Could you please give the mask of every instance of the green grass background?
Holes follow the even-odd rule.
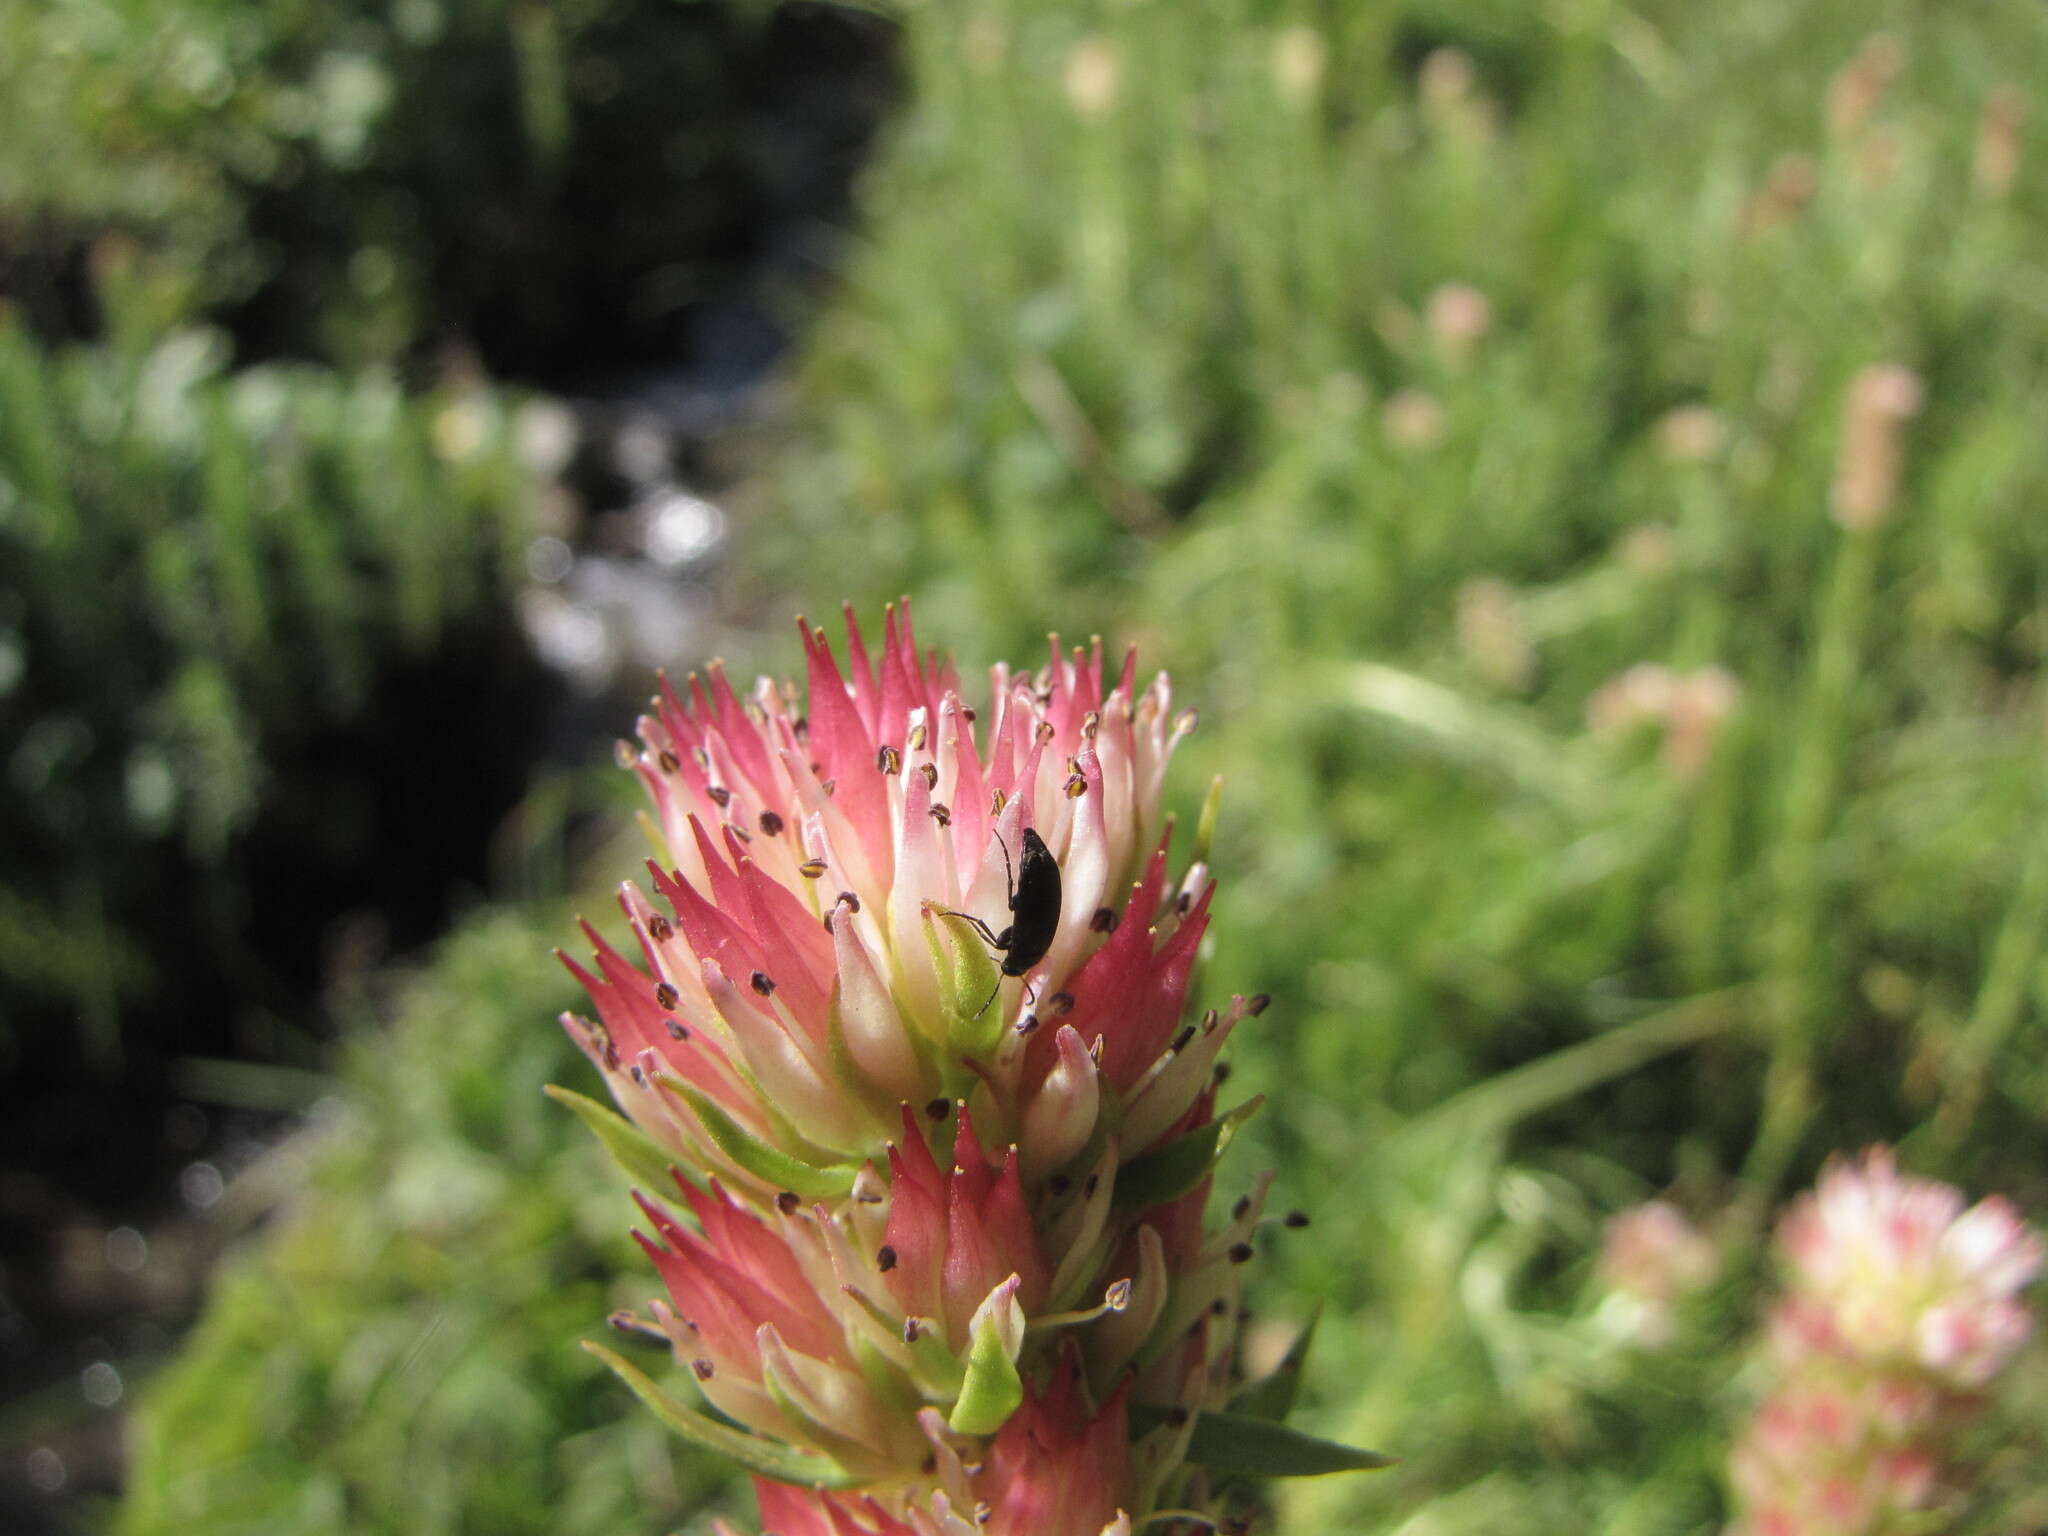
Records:
[[[1045,630],[1139,640],[1203,717],[1175,772],[1182,809],[1225,777],[1210,988],[1274,994],[1236,1051],[1234,1087],[1270,1096],[1231,1167],[1269,1167],[1317,1226],[1265,1253],[1256,1304],[1282,1320],[1326,1308],[1302,1419],[1402,1456],[1399,1469],[1275,1493],[1280,1530],[1712,1532],[1728,1421],[1751,1390],[1741,1341],[1757,1309],[1769,1212],[1834,1150],[1893,1140],[1913,1166],[2048,1211],[2042,941],[2048,903],[2040,683],[2048,455],[2048,210],[2037,123],[2004,190],[1977,173],[1982,114],[2001,84],[2048,79],[2048,34],[2032,7],[1732,3],[928,0],[901,10],[910,95],[862,189],[861,228],[745,496],[744,581],[761,611],[914,593],[922,632],[971,666],[1038,652]],[[580,1077],[555,1039],[554,912],[482,919],[349,1051],[346,1131],[325,1133],[291,1213],[231,1262],[191,1343],[145,1392],[122,1531],[587,1532],[702,1527],[715,1473],[667,1450],[572,1344],[650,1284],[618,1240],[625,1214],[596,1155],[537,1093],[549,1074]],[[1726,1270],[1662,1352],[1634,1350],[1603,1326],[1589,1272],[1605,1215],[1661,1191],[1716,1219]],[[1903,429],[1900,493],[1880,527],[1845,532],[1828,511],[1850,380],[1878,362],[1913,368],[1926,401]],[[1589,702],[1636,663],[1725,668],[1739,692],[1703,769],[1673,772],[1654,730],[1593,730]],[[1964,1530],[2031,1530],[2044,1509],[2037,1355],[1985,1452]],[[1461,351],[1429,326],[1430,295],[1453,282],[1485,295],[1491,326]],[[1897,70],[1853,124],[1838,75],[1881,29]],[[1717,441],[1692,459],[1660,448],[1659,422],[1687,405],[1712,412]],[[735,641],[734,667],[788,670],[793,646],[772,629]],[[1486,602],[1508,647],[1475,645],[1470,610]]]

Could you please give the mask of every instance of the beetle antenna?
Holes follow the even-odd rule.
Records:
[[[1001,982],[1003,977],[999,970],[995,985],[988,998],[973,1017],[978,1020],[994,1002],[1000,991]]]
[[[991,831],[1003,852],[1006,870],[1006,883],[1009,902],[1014,912],[1014,907],[1016,887],[1014,870],[1006,841],[1002,839],[1000,831],[992,827]]]

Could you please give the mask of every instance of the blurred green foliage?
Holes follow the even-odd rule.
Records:
[[[341,732],[370,747],[365,719],[386,709],[409,669],[439,668],[449,694],[465,679],[476,704],[502,707],[520,677],[507,600],[533,492],[513,453],[507,403],[479,389],[408,397],[391,377],[276,366],[229,373],[219,333],[176,321],[162,290],[103,247],[108,341],[48,349],[0,313],[0,703],[8,793],[0,804],[0,838],[10,850],[0,895],[0,1072],[16,1085],[85,1080],[160,1102],[171,1057],[234,1050],[253,1010],[294,1017],[292,954],[318,962],[332,910],[314,917],[263,894],[267,868],[308,900],[339,900],[379,857],[396,873],[437,845],[430,836],[375,855],[377,833],[422,819],[363,781],[359,762],[329,757]],[[10,1135],[48,1154],[103,1134],[136,1135],[113,1102],[51,1113],[38,1086]],[[439,889],[403,892],[404,900],[437,906]],[[223,999],[221,975],[235,976],[241,1007]],[[429,825],[467,824],[439,810]]]
[[[461,927],[379,1020],[367,1019],[348,1055],[349,1100],[277,1150],[250,1180],[283,1189],[270,1229],[217,1273],[212,1306],[176,1362],[157,1378],[134,1430],[131,1486],[114,1528],[126,1536],[195,1531],[273,1536],[344,1532],[420,1536],[600,1536],[695,1517],[685,1530],[707,1532],[727,1473],[673,1458],[660,1425],[629,1410],[610,1375],[573,1345],[616,1305],[644,1305],[646,1285],[625,1235],[631,1208],[582,1125],[542,1097],[541,1086],[568,1073],[578,1053],[546,1013],[571,1002],[569,982],[549,953],[565,912],[488,914]]]
[[[801,370],[799,409],[762,488],[752,555],[808,606],[913,591],[924,633],[971,665],[1029,647],[1045,624],[1142,640],[1204,714],[1176,781],[1189,811],[1211,771],[1228,778],[1210,985],[1277,999],[1240,1046],[1231,1090],[1272,1096],[1231,1166],[1270,1164],[1319,1224],[1309,1240],[1273,1240],[1263,1296],[1284,1312],[1329,1303],[1303,1397],[1309,1426],[1403,1456],[1395,1472],[1289,1489],[1281,1530],[1710,1532],[1721,1525],[1725,1416],[1741,1411],[1768,1211],[1833,1149],[1891,1138],[1914,1166],[2047,1212],[2042,944],[2048,889],[2041,755],[2048,321],[2039,135],[2006,122],[2020,173],[2002,178],[1997,89],[2048,77],[2048,37],[2022,9],[1425,1],[1377,6],[977,0],[905,11],[913,100],[866,192],[867,236]],[[1725,1274],[1654,1352],[1605,1327],[1590,1269],[1605,1215],[1660,1189],[1718,1222]],[[149,1419],[137,1479],[150,1490],[245,1367],[216,1341],[238,1333],[266,1360],[339,1323],[387,1340],[409,1301],[354,1308],[365,1281],[290,1310],[238,1275]],[[1853,381],[1876,363],[1913,369],[1925,403],[1896,426],[1903,475],[1886,515],[1857,530],[1831,516]],[[1964,1530],[2029,1530],[2048,1496],[2019,1420]],[[310,1214],[385,1221],[387,1164],[343,1161]],[[566,1347],[508,1319],[476,1353],[572,1371]],[[269,1501],[339,1472],[319,1451],[261,1472]],[[365,1463],[361,1509],[395,1508],[404,1462]],[[405,1118],[370,1076],[366,1112],[396,1150]],[[288,1364],[313,1413],[352,1398]],[[445,1285],[522,1287],[484,1262]],[[445,1049],[411,1057],[424,1078],[464,1069]],[[787,671],[789,649],[765,643],[749,661]],[[2019,1385],[2043,1401],[2038,1351]],[[653,1530],[660,1501],[618,1518]]]
[[[674,362],[687,349],[690,306],[734,287],[761,259],[763,241],[818,213],[873,120],[885,72],[853,66],[880,59],[876,28],[829,25],[840,13],[816,7],[809,32],[779,29],[784,9],[756,0],[722,3],[394,0],[177,0],[55,0],[0,15],[0,98],[11,126],[0,146],[0,275],[45,326],[89,326],[90,298],[78,285],[79,246],[107,229],[124,233],[201,308],[226,318],[247,353],[320,358],[344,366],[409,361],[445,345],[478,352],[503,377],[569,376]]]

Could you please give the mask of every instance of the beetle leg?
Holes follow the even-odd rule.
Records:
[[[934,909],[945,915],[958,917],[969,923],[992,948],[999,950],[1008,949],[1007,940],[1010,930],[1006,928],[1001,938],[994,934],[984,921],[970,914],[949,909]]]

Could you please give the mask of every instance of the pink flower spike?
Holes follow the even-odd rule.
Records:
[[[1241,1279],[1265,1187],[1259,1183],[1219,1232],[1204,1230],[1208,1177],[1147,1209],[1124,1165],[1211,1124],[1223,1045],[1257,1002],[1201,1015],[1188,1001],[1213,889],[1202,862],[1171,866],[1161,795],[1167,760],[1192,724],[1163,676],[1141,686],[1133,652],[1112,673],[1100,643],[1051,650],[1041,670],[990,669],[987,700],[971,708],[949,661],[920,649],[908,601],[888,608],[872,645],[849,609],[842,657],[822,630],[800,621],[801,680],[736,690],[721,665],[667,679],[619,755],[653,802],[651,879],[618,894],[636,948],[588,931],[593,955],[565,962],[590,995],[597,1016],[563,1020],[645,1142],[597,1122],[603,1140],[629,1169],[677,1168],[672,1204],[642,1195],[639,1243],[667,1289],[651,1316],[712,1407],[774,1450],[734,1450],[752,1465],[812,1474],[835,1491],[761,1483],[762,1519],[777,1536],[1126,1536],[1158,1511],[1209,1501],[1200,1470],[1183,1468],[1187,1426],[1147,1434],[1135,1462],[1126,1406],[1215,1408],[1231,1393]],[[1934,1315],[1927,1348],[1959,1356],[1985,1351],[1987,1334]],[[2003,1255],[2011,1246],[1990,1221],[1969,1241]]]
[[[2031,1318],[2016,1293],[2041,1270],[2042,1245],[2007,1203],[1995,1196],[1965,1211],[1962,1192],[1938,1181],[1901,1175],[1889,1150],[1876,1146],[1852,1161],[1835,1160],[1824,1170],[1815,1192],[1795,1200],[1779,1224],[1779,1249],[1788,1287],[1766,1323],[1775,1385],[1733,1450],[1729,1474],[1744,1515],[1736,1533],[1830,1531],[1852,1536],[1922,1528],[1948,1483],[1959,1431],[1984,1410],[1997,1379],[2031,1331]]]

